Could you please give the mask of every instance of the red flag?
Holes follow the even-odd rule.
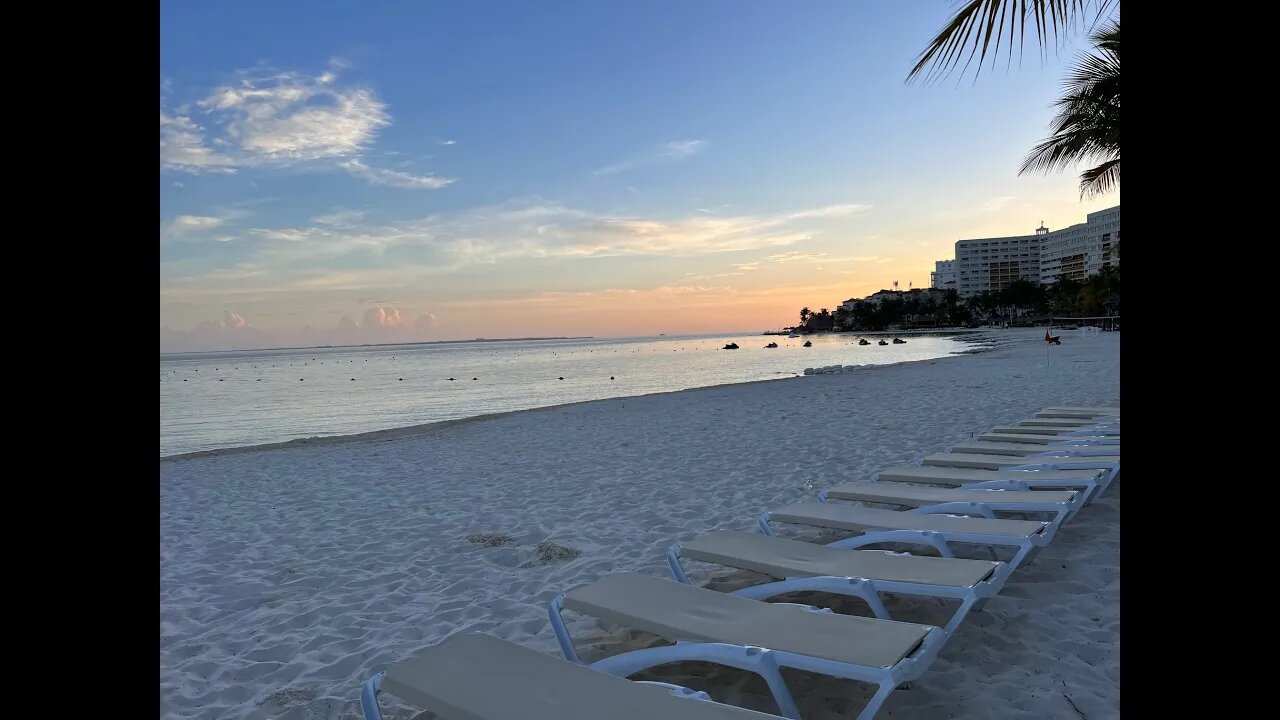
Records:
[[[1044,338],[1045,342],[1052,342],[1052,339],[1048,330],[1046,330],[1045,336]]]

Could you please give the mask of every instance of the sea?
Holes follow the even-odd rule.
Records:
[[[903,335],[906,344],[877,345],[880,336],[866,335],[871,345],[859,346],[857,333],[815,334],[801,339],[756,334],[490,341],[170,354],[160,356],[160,456],[166,456],[319,437],[353,434],[571,403],[745,382],[802,377],[804,369],[836,365],[882,365],[930,359],[971,351],[970,335]],[[724,345],[737,342],[739,350],[723,350]]]

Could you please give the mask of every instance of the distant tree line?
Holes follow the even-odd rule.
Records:
[[[948,290],[941,301],[931,298],[888,298],[878,303],[857,301],[851,308],[841,306],[832,313],[825,308],[814,314],[807,306],[800,311],[801,325],[796,328],[805,332],[832,331],[870,331],[890,328],[931,327],[950,327],[1012,320],[1038,316],[1097,316],[1119,313],[1120,274],[1117,268],[1107,267],[1083,281],[1063,279],[1049,286],[1026,280],[1015,281],[999,291],[979,293],[965,301],[960,301],[955,290]]]

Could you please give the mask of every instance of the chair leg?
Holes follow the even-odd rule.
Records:
[[[781,674],[779,666],[773,658],[769,657],[767,663],[762,663],[761,667],[755,668],[759,675],[765,680],[773,695],[783,717],[800,720],[801,716],[794,699]]]
[[[866,707],[858,716],[858,720],[872,720],[889,695],[896,688],[896,684],[893,680],[889,679],[881,682],[879,688]]]
[[[977,610],[979,605],[983,602],[974,595],[970,595],[964,599],[954,615],[948,622],[943,630],[951,637],[970,610]]]

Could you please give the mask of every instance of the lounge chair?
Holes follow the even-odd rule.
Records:
[[[1058,445],[1062,446],[1077,445],[1097,446],[1102,445],[1120,445],[1120,439],[1119,435],[1073,435],[1067,436],[1061,435],[994,432],[978,434],[977,439],[990,442],[1029,443],[1044,445]]]
[[[991,432],[1004,433],[1031,434],[1051,436],[1071,437],[1082,436],[1120,436],[1120,430],[1118,426],[1101,425],[1088,426],[1062,425],[1040,426],[1012,425],[994,427]]]
[[[1071,417],[1084,418],[1111,417],[1120,418],[1120,407],[1051,407],[1036,413],[1036,417]]]
[[[1099,495],[1103,493],[1118,476],[1120,471],[1120,459],[1119,455],[1105,456],[1068,456],[1053,450],[1033,455],[1019,456],[953,452],[928,455],[912,463],[918,466],[929,466],[1003,471],[1010,470],[1044,471],[1049,470],[1107,470],[1100,480]]]
[[[590,667],[623,677],[654,666],[681,661],[704,661],[755,672],[766,681],[784,717],[799,718],[799,711],[780,673],[781,666],[870,683],[880,686],[858,718],[870,720],[896,686],[915,680],[930,666],[948,635],[939,627],[839,614],[824,610],[764,602],[637,574],[614,574],[556,597],[549,606],[549,619],[566,658],[581,663],[561,614],[566,609],[612,623],[654,634],[677,644],[632,651],[597,661]]]
[[[985,489],[949,489],[879,481],[842,483],[822,491],[818,495],[819,502],[826,502],[831,499],[904,506],[919,512],[936,513],[941,512],[972,513],[995,519],[995,512],[1048,513],[1055,515],[1054,523],[1059,526],[1082,506],[1083,494],[1072,491],[1032,491]]]
[[[758,523],[765,535],[773,535],[772,522],[790,523],[863,533],[853,537],[831,543],[831,547],[850,549],[889,542],[935,548],[943,557],[955,557],[949,543],[956,542],[993,546],[1000,545],[1017,547],[1009,564],[1014,569],[1033,557],[1036,551],[1051,541],[1059,525],[1051,522],[961,516],[914,511],[903,512],[852,505],[815,503],[795,503],[761,515]]]
[[[599,720],[647,720],[651,718],[673,718],[681,720],[766,720],[775,716],[713,702],[706,694],[671,684],[635,682],[597,671],[487,635],[460,632],[414,657],[372,677],[362,688],[361,704],[365,720],[382,720],[377,696],[382,690],[450,720]]]
[[[1116,456],[1120,454],[1120,444],[1102,445],[1084,445],[1068,443],[1052,443],[1047,445],[1018,442],[999,442],[978,440],[959,444],[951,448],[952,452],[960,453],[987,454],[1025,457],[1050,452],[1063,456],[1077,457]]]
[[[897,466],[878,471],[868,478],[873,482],[909,483],[969,489],[1048,490],[1066,489],[1079,491],[1083,496],[1081,503],[1088,504],[1098,490],[1104,470],[1020,471],[1010,470],[989,470],[953,467],[921,466]]]
[[[1119,427],[1120,423],[1119,419],[1078,418],[1062,417],[1035,417],[1019,421],[1015,424],[1027,426],[1072,426],[1081,427],[1102,425]]]
[[[680,559],[685,558],[766,574],[780,580],[737,590],[730,594],[761,600],[796,591],[816,591],[858,597],[864,600],[878,619],[891,619],[879,593],[888,593],[961,600],[961,605],[943,629],[950,636],[970,610],[999,593],[1011,573],[1011,568],[1006,562],[929,557],[882,551],[845,550],[755,533],[722,530],[673,546],[668,553],[668,564],[678,582],[690,583]]]

